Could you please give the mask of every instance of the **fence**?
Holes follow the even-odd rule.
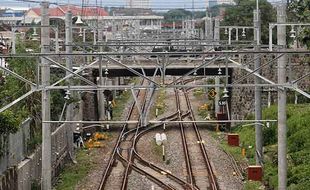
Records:
[[[4,175],[0,176],[0,190],[13,190],[17,189],[17,185],[16,180],[17,182],[17,177],[16,168],[14,167],[12,167],[8,169],[2,174]]]
[[[25,155],[26,156],[28,151],[27,148],[27,144],[30,138],[30,126],[31,120],[32,119],[28,118],[20,125],[20,130],[14,134],[10,134],[7,136],[0,136],[0,148],[2,155],[1,153],[0,160],[0,175],[10,167],[17,165],[20,162],[25,159]]]
[[[35,186],[40,186],[41,172],[41,160],[42,156],[41,147],[39,147],[33,154],[19,164],[17,168],[17,172],[18,180],[17,178],[18,186],[18,190],[29,190]],[[55,130],[52,134],[52,159],[51,157],[53,169],[52,172],[53,182],[59,174],[65,163],[68,156],[67,148],[66,131],[66,126],[68,125],[63,124]]]
[[[39,190],[41,178],[41,165],[42,156],[41,147],[39,147],[29,156],[27,156],[28,153],[27,144],[30,138],[30,124],[31,120],[27,119],[26,121],[22,123],[20,129],[17,133],[9,135],[7,139],[0,136],[0,150],[2,149],[1,145],[6,146],[6,150],[4,154],[0,157],[0,190],[30,190],[36,186]],[[67,127],[73,126],[67,124],[63,124],[58,127],[56,126],[52,127],[52,137],[51,141],[52,147],[52,155],[51,159],[52,165],[52,174],[53,182],[55,182],[56,178],[59,174],[65,163],[68,157],[67,144],[68,144],[67,135]],[[81,107],[78,106],[74,108],[74,120],[81,120],[82,114]]]
[[[25,146],[20,146],[24,143],[22,139],[17,139],[23,136],[29,132],[22,131],[25,129],[21,129],[18,133],[9,136],[8,145],[9,149],[8,150],[9,153],[4,156],[1,161],[2,169],[6,167],[6,170],[2,172],[2,175],[0,175],[0,190],[29,190],[36,186],[40,186],[41,172],[41,157],[42,159],[41,147],[37,148],[34,153],[29,156],[24,156],[27,154],[23,154],[26,148],[19,148],[22,147],[27,147]],[[58,176],[65,163],[68,153],[66,149],[67,148],[66,131],[66,125],[64,124],[57,128],[52,134],[52,165],[53,169],[52,174],[53,180],[55,180],[57,175]],[[17,151],[21,151],[20,153]],[[15,166],[17,167],[10,167]]]

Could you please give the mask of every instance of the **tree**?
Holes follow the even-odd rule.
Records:
[[[170,10],[164,14],[164,19],[165,17],[166,22],[170,22],[178,20],[187,19],[191,17],[192,16],[192,12],[188,11],[184,9],[174,9]]]
[[[310,20],[310,0],[292,0],[290,4],[289,5],[289,17],[290,21],[295,22],[308,23]],[[298,37],[300,41],[304,44],[309,48],[310,48],[310,29],[308,28],[302,28]]]
[[[225,16],[223,21],[220,25],[228,25],[235,26],[233,25],[242,26],[253,26],[253,12],[256,8],[256,0],[235,0],[236,5],[232,5],[226,8]],[[276,20],[276,12],[275,10],[270,3],[266,0],[259,0],[259,8],[261,12],[262,30],[262,41],[263,45],[268,43],[269,35],[269,23],[277,21]],[[247,31],[247,38],[245,39],[252,40],[253,38],[253,32],[248,33],[250,32]]]

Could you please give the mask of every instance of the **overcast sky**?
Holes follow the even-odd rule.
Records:
[[[206,0],[150,0],[151,2],[151,7],[157,9],[155,8],[162,9],[182,8],[186,8],[188,9],[192,8],[192,2],[194,2],[194,5],[195,9],[201,9],[205,7],[206,5]],[[22,7],[26,8],[29,7],[38,6],[38,4],[37,3],[33,3],[23,2],[15,0],[1,0],[0,8],[1,7],[13,7],[17,8]],[[125,0],[88,0],[84,0],[84,2],[88,2],[89,5],[96,5],[96,1],[98,5],[107,6],[109,7],[114,6],[124,6],[125,4]],[[64,4],[69,3],[67,2],[74,4],[81,4],[82,0],[49,0],[49,2]],[[232,0],[219,0],[217,1],[225,2],[229,2]],[[277,2],[280,0],[269,0],[267,1],[273,2]]]

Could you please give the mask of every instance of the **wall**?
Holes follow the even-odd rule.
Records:
[[[231,100],[231,115],[233,120],[237,120],[244,119],[249,115],[254,112],[254,101],[255,103],[254,94],[254,87],[237,87],[232,89]],[[301,57],[296,57],[291,59],[291,64],[288,64],[287,69],[287,80],[294,80],[310,72],[310,66],[308,62],[301,61]],[[270,64],[266,66],[262,69],[262,75],[272,81],[277,83],[277,61],[275,61]],[[263,108],[268,106],[268,92],[270,89],[271,95],[271,102],[276,104],[277,100],[277,88],[270,88],[263,88],[262,97]],[[232,76],[232,82],[247,74],[247,72],[241,69],[234,69]],[[310,81],[308,77],[298,83],[298,86],[302,89],[309,92],[310,86]],[[250,61],[253,57],[245,55],[240,58],[239,62],[244,63]],[[254,83],[254,75],[252,75],[238,84],[243,83],[249,84],[250,83]],[[275,57],[269,56],[265,56],[262,60],[262,65],[266,63]],[[247,66],[253,71],[254,67],[253,63]],[[287,93],[292,95],[292,92]],[[266,83],[265,81],[261,83]]]
[[[8,154],[0,160],[0,164],[2,171],[0,175],[0,190],[7,190],[7,188],[1,189],[4,185],[10,183],[12,188],[8,189],[21,190],[31,190],[32,185],[40,185],[41,175],[41,164],[42,156],[41,147],[38,147],[30,156],[26,156],[27,151],[26,147],[29,136],[30,120],[28,120],[23,123],[20,130],[15,134],[11,134],[8,141]],[[52,159],[51,157],[52,165],[52,179],[54,183],[56,179],[64,165],[68,161],[69,155],[67,149],[67,145],[68,143],[66,133],[67,129],[70,125],[63,124],[58,127],[53,127],[55,128],[52,133]],[[81,110],[79,106],[75,106],[73,112],[74,120],[81,120]],[[12,168],[14,168],[12,172]]]
[[[1,145],[5,144],[5,147],[0,147],[6,150],[5,154],[1,157],[0,158],[0,175],[8,168],[13,166],[17,164],[24,159],[27,152],[27,143],[30,137],[30,125],[31,119],[27,119],[20,125],[20,129],[17,133],[13,134],[9,134],[9,136],[6,140],[6,143],[4,142],[5,140],[4,136],[0,137],[1,142],[2,141]]]

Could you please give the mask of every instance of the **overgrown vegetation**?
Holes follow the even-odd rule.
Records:
[[[292,22],[309,23],[310,19],[310,0],[291,0],[289,6],[289,20]],[[308,27],[304,27],[306,28],[302,28],[298,37],[300,41],[304,44],[309,48],[310,48],[310,40],[309,35],[310,37],[310,31]]]
[[[310,120],[310,104],[298,104],[296,105],[287,105],[287,123],[288,131],[287,135],[288,139],[288,189],[295,190],[310,189],[310,130],[309,126]],[[277,127],[276,123],[271,123],[269,128],[265,127],[263,129],[264,144],[265,148],[264,155],[264,179],[269,185],[270,189],[277,189],[278,182],[277,173]],[[247,150],[247,156],[252,164],[254,162],[255,128],[250,126],[244,127],[240,126],[234,129],[234,132],[239,133],[241,142],[245,146],[252,146],[253,148]],[[277,119],[277,106],[275,105],[263,110],[263,119]],[[236,155],[240,155],[240,148],[226,147],[224,148]],[[240,156],[236,158],[240,160]]]
[[[122,120],[121,118],[124,111],[126,105],[131,95],[130,91],[123,91],[117,98],[116,96],[115,103],[116,104],[113,108],[113,120]]]
[[[20,124],[26,119],[30,117],[32,120],[30,130],[31,138],[27,144],[28,146],[27,150],[33,150],[41,141],[41,92],[34,92],[26,98],[0,114],[0,134],[4,137],[8,137],[10,133],[14,133],[18,131]],[[29,84],[22,81],[10,74],[0,71],[0,106],[3,107],[30,91],[33,87]],[[28,57],[19,57],[17,58],[7,58],[5,62],[9,63],[7,68],[33,83],[37,83],[37,67],[39,59]],[[53,91],[51,94],[51,113],[53,121],[58,119],[64,102],[63,96],[61,91]],[[39,42],[35,41],[18,39],[16,46],[16,53],[27,53],[27,50],[31,49],[35,52],[39,52],[40,50]],[[51,80],[53,81],[58,80],[61,75],[66,73],[56,71],[58,72],[51,72]],[[6,147],[1,145],[2,148]]]
[[[78,150],[77,157],[76,155],[78,164],[72,164],[67,166],[60,175],[59,178],[58,183],[56,187],[56,190],[73,190],[75,189],[75,185],[87,175],[89,171],[93,169],[95,166],[94,162],[92,161],[93,159],[92,152],[93,152],[97,151],[94,149],[86,150],[88,149],[83,149],[79,151]]]
[[[160,89],[158,92],[157,97],[155,102],[155,106],[152,109],[152,114],[152,115],[156,115],[154,114],[153,113],[157,112],[156,111],[157,108],[158,110],[158,115],[160,115],[164,113],[166,108],[165,100],[166,98],[166,93],[165,89]]]

